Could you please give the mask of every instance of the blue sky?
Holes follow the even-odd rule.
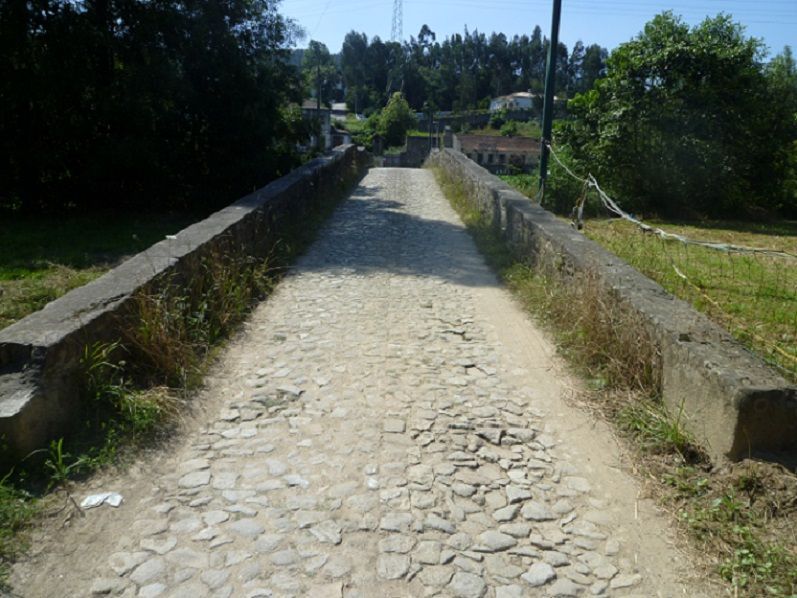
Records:
[[[747,35],[761,38],[773,54],[779,53],[787,43],[797,53],[797,0],[671,0],[667,2],[651,0],[562,0],[562,18],[560,38],[570,49],[576,40],[581,39],[587,44],[596,43],[611,49],[635,36],[655,14],[670,9],[691,24],[696,24],[708,15],[712,16],[720,12],[728,13],[745,26]],[[550,30],[552,0],[403,0],[403,27],[404,39],[417,34],[423,24],[428,24],[440,40],[453,33],[477,29],[483,33],[502,32],[509,36],[531,32],[538,23],[547,36]],[[333,53],[339,51],[346,33],[351,30],[365,33],[371,38],[376,35],[385,40],[390,40],[393,9],[393,0],[281,0],[280,13],[295,20],[307,33],[307,39],[297,45],[304,46],[311,38],[325,43]]]

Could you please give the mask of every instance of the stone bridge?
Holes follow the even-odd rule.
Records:
[[[258,307],[213,371],[182,434],[164,451],[145,457],[125,474],[100,476],[79,492],[116,491],[125,496],[122,506],[91,509],[64,529],[46,528],[34,538],[32,555],[15,566],[11,581],[19,596],[233,597],[286,596],[366,598],[433,596],[506,598],[525,596],[710,596],[685,557],[674,549],[667,524],[627,470],[630,466],[605,427],[567,401],[580,386],[557,359],[553,346],[498,284],[428,170],[373,169],[326,224],[318,239],[268,300]]]

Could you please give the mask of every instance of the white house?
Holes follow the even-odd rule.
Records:
[[[323,105],[319,111],[317,108],[317,101],[314,99],[308,99],[303,102],[301,107],[303,118],[313,121],[317,121],[320,131],[323,148],[324,152],[332,148],[331,128],[331,110]],[[309,141],[309,147],[316,147],[319,141],[314,134]]]
[[[517,92],[512,94],[497,97],[492,99],[490,103],[490,111],[493,112],[503,109],[509,110],[530,109],[534,108],[534,99],[540,95],[530,92]]]

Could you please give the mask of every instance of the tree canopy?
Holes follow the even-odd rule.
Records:
[[[305,88],[312,91],[313,97],[321,99],[322,105],[329,106],[334,99],[336,89],[339,83],[339,75],[337,67],[326,45],[312,39],[303,54],[302,63],[302,71]]]
[[[377,131],[383,138],[386,146],[398,146],[404,143],[407,131],[413,127],[416,123],[416,119],[403,95],[399,92],[394,92],[387,105],[380,113]]]
[[[462,110],[487,107],[490,98],[518,91],[541,92],[544,85],[545,63],[549,42],[537,26],[531,34],[507,38],[503,33],[493,33],[488,36],[477,31],[453,35],[441,41],[427,25],[423,25],[417,37],[411,37],[406,43],[384,42],[377,36],[369,40],[366,34],[352,31],[345,36],[341,52],[341,71],[346,90],[346,101],[351,110],[367,114],[382,107],[395,91],[402,91],[411,109],[418,111],[431,104],[441,110]],[[596,45],[585,46],[579,41],[570,55],[565,44],[559,44],[557,51],[558,69],[558,94],[571,95],[589,88],[604,72],[607,51]]]
[[[797,137],[797,79],[790,51],[774,60],[768,68],[763,63],[763,44],[757,39],[745,37],[742,27],[725,15],[709,18],[692,28],[669,12],[656,16],[635,39],[618,47],[609,57],[605,77],[597,81],[590,91],[577,95],[569,104],[571,118],[561,124],[555,137],[584,172],[589,170],[632,209],[684,217],[702,214],[724,217],[778,210],[795,211],[795,194],[785,189],[790,161],[793,169],[794,141]]]
[[[274,0],[161,0],[157,2],[132,2],[125,0],[32,0],[0,0],[0,208],[39,211],[135,206],[216,208],[295,165],[294,119],[283,116],[286,105],[302,96],[296,69],[288,65],[286,52],[293,26],[280,16]]]

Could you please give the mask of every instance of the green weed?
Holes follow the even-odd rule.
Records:
[[[27,543],[23,535],[25,529],[38,512],[38,502],[32,495],[13,486],[9,480],[11,473],[0,479],[0,591],[7,589],[6,582],[9,572],[10,562],[26,549]]]
[[[499,178],[528,197],[535,197],[539,187],[539,174],[510,174],[508,175],[499,175]]]
[[[48,455],[44,462],[44,468],[49,474],[48,490],[66,484],[70,479],[84,470],[87,464],[87,459],[82,456],[75,458],[63,449],[63,438],[58,438],[60,439],[51,441]]]
[[[616,418],[620,428],[634,436],[643,450],[649,453],[660,454],[677,453],[683,462],[691,463],[705,462],[706,458],[689,433],[682,426],[682,412],[675,419],[669,415],[660,404],[652,401],[636,400],[625,402],[618,409]]]

